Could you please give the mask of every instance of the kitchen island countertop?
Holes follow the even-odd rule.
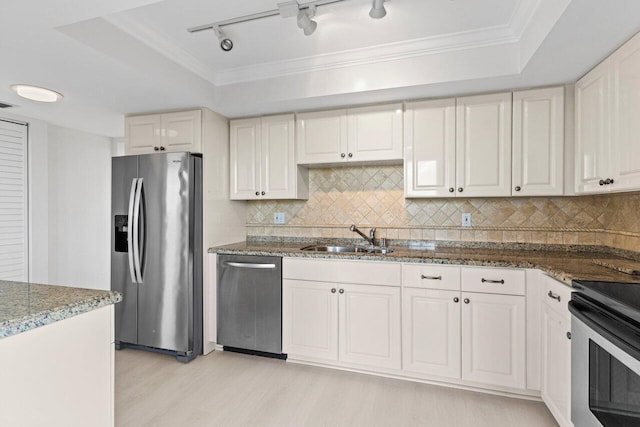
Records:
[[[627,274],[605,266],[620,261],[633,262],[604,250],[562,250],[557,248],[547,249],[527,249],[526,245],[515,248],[478,248],[437,246],[427,249],[423,248],[411,249],[404,247],[391,247],[394,251],[390,254],[346,253],[333,253],[304,251],[300,249],[310,243],[282,242],[256,242],[246,241],[208,249],[210,253],[229,254],[340,259],[445,264],[498,267],[525,268],[539,269],[559,281],[570,286],[572,279],[640,283],[640,276]],[[602,261],[597,264],[593,260]],[[639,270],[640,262],[636,262]]]
[[[118,292],[29,283],[0,280],[0,339],[4,338],[62,320],[121,301],[122,297]]]

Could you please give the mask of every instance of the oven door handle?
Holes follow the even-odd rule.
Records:
[[[640,348],[635,343],[640,342],[640,328],[631,324],[626,320],[604,310],[596,305],[574,293],[571,300],[568,304],[569,310],[574,317],[582,322],[610,342],[620,348],[634,358],[640,361]]]

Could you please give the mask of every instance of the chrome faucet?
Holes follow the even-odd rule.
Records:
[[[376,228],[371,228],[369,232],[369,237],[368,237],[357,228],[356,225],[351,225],[349,229],[351,230],[349,231],[355,232],[368,242],[371,246],[375,246],[374,241],[375,243],[375,234]]]

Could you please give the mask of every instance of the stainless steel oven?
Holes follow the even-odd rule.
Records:
[[[574,281],[573,285],[576,289],[569,304],[569,308],[572,314],[572,331],[571,418],[575,426],[580,427],[603,426],[607,427],[628,426],[640,426],[640,284],[603,282]]]

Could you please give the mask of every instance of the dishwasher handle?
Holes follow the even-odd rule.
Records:
[[[225,260],[224,264],[231,267],[250,269],[274,269],[276,268],[276,264],[270,263],[246,263],[226,261]]]

